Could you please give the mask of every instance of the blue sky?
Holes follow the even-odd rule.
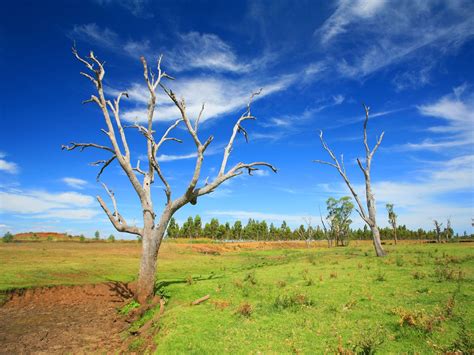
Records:
[[[412,228],[432,228],[432,219],[450,219],[456,232],[472,232],[471,219],[474,215],[474,70],[474,3],[470,1],[247,1],[202,1],[93,0],[87,1],[20,1],[4,3],[0,23],[0,49],[2,68],[0,115],[2,123],[0,146],[0,231],[62,231],[92,235],[95,230],[116,234],[94,198],[105,193],[95,179],[98,169],[88,164],[106,156],[99,152],[64,152],[60,146],[72,141],[105,143],[103,119],[95,106],[81,104],[95,89],[78,73],[83,69],[69,51],[74,40],[82,54],[92,49],[106,64],[106,91],[111,95],[126,88],[131,96],[122,106],[122,118],[131,122],[143,120],[145,92],[140,56],[145,55],[151,63],[163,53],[163,68],[177,80],[168,85],[187,100],[188,111],[195,117],[203,101],[207,104],[200,130],[201,137],[216,136],[204,161],[203,179],[214,176],[235,119],[241,114],[252,91],[264,89],[252,107],[258,121],[246,121],[249,144],[240,136],[231,157],[232,162],[266,160],[279,168],[277,175],[265,171],[232,180],[210,195],[202,197],[196,206],[186,206],[175,215],[180,223],[189,215],[200,214],[205,222],[216,216],[223,221],[262,219],[278,224],[284,219],[293,227],[302,223],[305,216],[312,216],[315,225],[328,197],[349,194],[337,173],[332,167],[311,163],[315,159],[328,159],[317,138],[320,128],[336,154],[344,154],[347,171],[356,187],[362,190],[363,178],[354,160],[364,154],[362,142],[363,101],[372,108],[368,134],[372,144],[383,130],[386,136],[374,159],[372,173],[380,226],[387,225],[385,203],[394,203],[400,223]],[[182,129],[177,135],[186,139],[184,144],[169,143],[159,155],[176,197],[190,179],[194,165],[193,144]],[[121,213],[130,222],[140,223],[139,201],[117,164],[107,169],[102,178],[116,194]],[[160,94],[155,125],[160,133],[178,116],[178,110]],[[136,132],[128,132],[134,160],[144,154],[145,142]],[[155,207],[164,204],[164,195],[158,182],[154,188]],[[363,223],[354,215],[354,227]]]

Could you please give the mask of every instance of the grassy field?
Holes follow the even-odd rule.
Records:
[[[394,352],[431,353],[457,349],[472,350],[472,334],[469,330],[474,329],[474,250],[470,243],[456,244],[405,244],[386,247],[390,255],[384,259],[374,257],[370,244],[330,249],[320,247],[308,249],[303,246],[288,248],[284,245],[269,244],[256,248],[199,244],[165,243],[160,253],[158,282],[159,292],[167,298],[166,309],[155,337],[158,353],[258,353],[311,353],[374,350],[381,353]],[[112,280],[131,281],[136,277],[140,251],[138,243],[13,243],[0,245],[0,290],[51,285],[95,283]],[[190,306],[191,301],[208,294],[212,297],[198,306]],[[131,345],[138,349],[142,340],[138,339]],[[203,254],[216,251],[220,254]]]

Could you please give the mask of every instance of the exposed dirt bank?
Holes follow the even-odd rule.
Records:
[[[132,293],[126,284],[112,282],[103,284],[79,286],[64,286],[13,291],[8,296],[8,300],[0,309],[0,354],[37,353],[59,353],[112,352],[121,348],[122,342],[120,333],[127,325],[124,318],[117,313],[117,309],[124,305],[131,297]]]

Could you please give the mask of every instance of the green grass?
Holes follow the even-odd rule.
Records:
[[[258,353],[309,353],[336,352],[338,348],[359,351],[431,353],[450,349],[472,347],[472,334],[469,330],[474,328],[474,259],[473,248],[467,244],[419,245],[386,246],[390,256],[376,259],[370,246],[324,249],[247,250],[223,253],[219,255],[203,255],[175,243],[165,243],[160,254],[158,280],[159,291],[167,298],[165,312],[160,321],[160,329],[155,336],[158,353]],[[0,289],[57,284],[86,283],[113,280],[127,281],[134,278],[138,269],[139,248],[135,245],[117,243],[113,244],[89,245],[45,243],[41,245],[0,245]],[[197,306],[190,306],[191,302],[207,294],[212,295],[209,300]],[[138,348],[141,342],[137,339],[134,343]]]

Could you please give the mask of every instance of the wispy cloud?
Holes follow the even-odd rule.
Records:
[[[153,16],[152,12],[147,11],[146,7],[150,0],[91,0],[94,2],[102,6],[119,6],[125,9],[135,16],[143,18],[152,18]]]
[[[439,58],[441,54],[452,53],[474,35],[474,21],[472,17],[473,5],[471,1],[461,1],[440,3],[436,1],[400,1],[394,2],[378,0],[353,1],[341,0],[330,18],[320,27],[314,33],[330,55],[338,56],[338,63],[335,68],[340,75],[351,78],[362,78],[377,71],[409,58],[418,58],[420,53],[430,53],[434,63]],[[412,73],[403,77],[394,85],[402,86],[411,79]],[[427,80],[430,68],[425,70],[421,78]],[[359,44],[355,47],[351,45],[349,52],[347,44],[355,41]],[[431,68],[435,66],[430,62]]]
[[[0,191],[0,213],[15,213],[31,217],[35,217],[39,218],[48,216],[60,218],[80,219],[86,219],[99,213],[97,209],[90,208],[94,201],[91,196],[73,192],[52,193],[44,191],[33,190],[29,191],[16,190],[14,191]]]
[[[6,154],[2,152],[0,152],[0,171],[11,174],[15,174],[19,172],[19,168],[17,164],[13,162],[5,160]]]
[[[386,2],[385,0],[358,0],[354,1],[348,0],[340,0],[337,5],[336,9],[332,15],[325,21],[321,28],[317,29],[314,34],[320,37],[322,43],[326,44],[341,34],[347,31],[350,24],[358,21],[372,17],[383,8]]]
[[[284,115],[276,117],[271,118],[268,122],[262,123],[262,126],[269,127],[276,127],[274,128],[282,127],[287,128],[294,127],[307,121],[312,119],[316,114],[322,111],[331,107],[340,105],[345,101],[345,97],[340,94],[333,96],[329,99],[320,100],[317,104],[311,107],[305,109],[302,113],[298,114],[294,114]]]
[[[178,45],[168,53],[169,58],[169,62],[173,71],[180,71],[198,69],[207,69],[215,71],[244,72],[251,70],[254,66],[239,59],[232,49],[231,46],[224,42],[221,38],[214,34],[193,32],[178,35]]]
[[[116,48],[119,44],[119,38],[117,34],[113,31],[106,27],[104,28],[99,27],[96,23],[87,23],[89,24],[74,25],[69,35],[73,40],[79,39],[84,41],[89,42],[103,46],[107,48]]]
[[[474,94],[468,91],[469,87],[465,84],[453,89],[453,93],[444,96],[434,102],[428,104],[417,106],[418,110],[421,115],[432,117],[439,119],[446,124],[439,126],[432,126],[427,129],[434,134],[442,135],[437,139],[429,138],[417,143],[408,143],[398,147],[399,150],[429,150],[438,151],[451,148],[457,148],[474,144]]]
[[[182,78],[170,84],[170,86],[178,97],[185,98],[188,115],[192,118],[197,118],[204,102],[205,108],[201,122],[234,112],[239,109],[244,109],[251,94],[260,88],[264,88],[262,93],[253,99],[256,101],[274,93],[285,89],[295,80],[295,76],[287,75],[276,78],[243,78],[237,79],[205,76]],[[146,108],[144,104],[147,100],[148,96],[143,85],[134,83],[128,91],[130,96],[130,101],[135,104],[135,108],[124,109],[123,118],[132,122],[146,122]],[[180,113],[173,103],[164,94],[160,92],[155,116],[155,120],[167,121],[174,120],[179,117]]]
[[[87,181],[78,178],[70,177],[65,177],[61,180],[69,186],[73,188],[79,189],[83,189],[87,184]]]

